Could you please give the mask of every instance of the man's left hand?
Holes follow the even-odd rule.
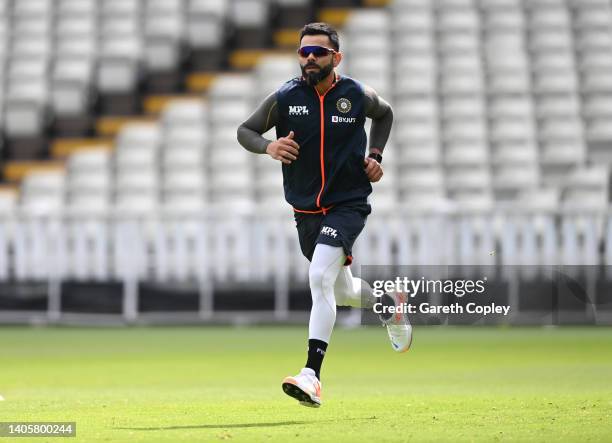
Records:
[[[374,159],[369,157],[364,159],[364,165],[366,174],[370,182],[378,182],[382,178],[383,174],[383,170],[381,164]]]

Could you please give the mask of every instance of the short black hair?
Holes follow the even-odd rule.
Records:
[[[300,33],[300,42],[305,35],[327,35],[331,42],[332,46],[334,50],[339,51],[339,37],[337,31],[330,25],[326,23],[320,22],[310,23],[303,27]]]

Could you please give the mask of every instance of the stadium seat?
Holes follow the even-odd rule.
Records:
[[[392,29],[397,36],[399,40],[403,40],[406,44],[409,40],[406,35],[416,34],[427,35],[435,29],[434,22],[434,17],[432,11],[427,7],[422,7],[424,8],[400,10],[393,14]]]
[[[225,38],[225,20],[227,12],[226,7],[227,3],[221,0],[214,1],[200,0],[192,0],[188,9],[187,34],[189,44],[195,48],[204,48],[214,50],[222,46]]]
[[[284,83],[290,79],[300,75],[300,71],[295,59],[293,56],[269,55],[261,58],[257,65],[254,73],[256,77],[256,83],[261,86],[255,92],[257,99],[262,99],[267,95],[275,91]]]
[[[204,195],[204,191],[206,187],[206,175],[203,173],[201,165],[199,168],[197,165],[189,168],[184,167],[180,169],[169,169],[163,172],[163,187],[167,193],[181,193],[181,192],[193,194]]]
[[[160,146],[162,134],[158,125],[156,124],[140,123],[130,123],[122,127],[117,137],[117,143],[118,149],[124,149],[143,148],[156,149]]]
[[[110,173],[110,153],[105,150],[87,150],[85,151],[78,151],[70,155],[67,162],[68,168],[68,175],[67,179],[68,189],[70,193],[91,192],[108,193],[112,185]]]
[[[54,112],[58,115],[74,115],[88,111],[90,96],[89,87],[93,73],[93,61],[89,59],[66,58],[64,59],[58,58],[54,66],[51,76],[52,80],[51,91],[51,99]]]
[[[57,6],[57,11],[58,15],[62,16],[79,15],[89,15],[95,13],[97,9],[98,3],[94,0],[59,0]]]
[[[573,208],[575,207],[583,209],[591,208],[596,209],[603,209],[608,206],[609,196],[608,186],[609,180],[609,168],[604,165],[578,169],[571,174],[567,179],[564,189],[562,200],[562,204],[566,207]]]
[[[65,171],[58,170],[54,172],[33,172],[25,176],[21,185],[22,193],[20,197],[20,207],[23,212],[32,216],[54,215],[58,215],[62,212],[64,204],[65,180]]]

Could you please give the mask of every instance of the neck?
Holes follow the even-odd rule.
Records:
[[[334,82],[336,77],[335,71],[333,69],[332,72],[326,77],[318,83],[315,87],[319,95],[323,95],[324,94],[330,89]]]

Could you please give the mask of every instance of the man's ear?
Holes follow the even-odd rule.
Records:
[[[340,52],[338,52],[334,54],[333,62],[333,66],[336,67],[339,65],[342,59],[342,53]]]

